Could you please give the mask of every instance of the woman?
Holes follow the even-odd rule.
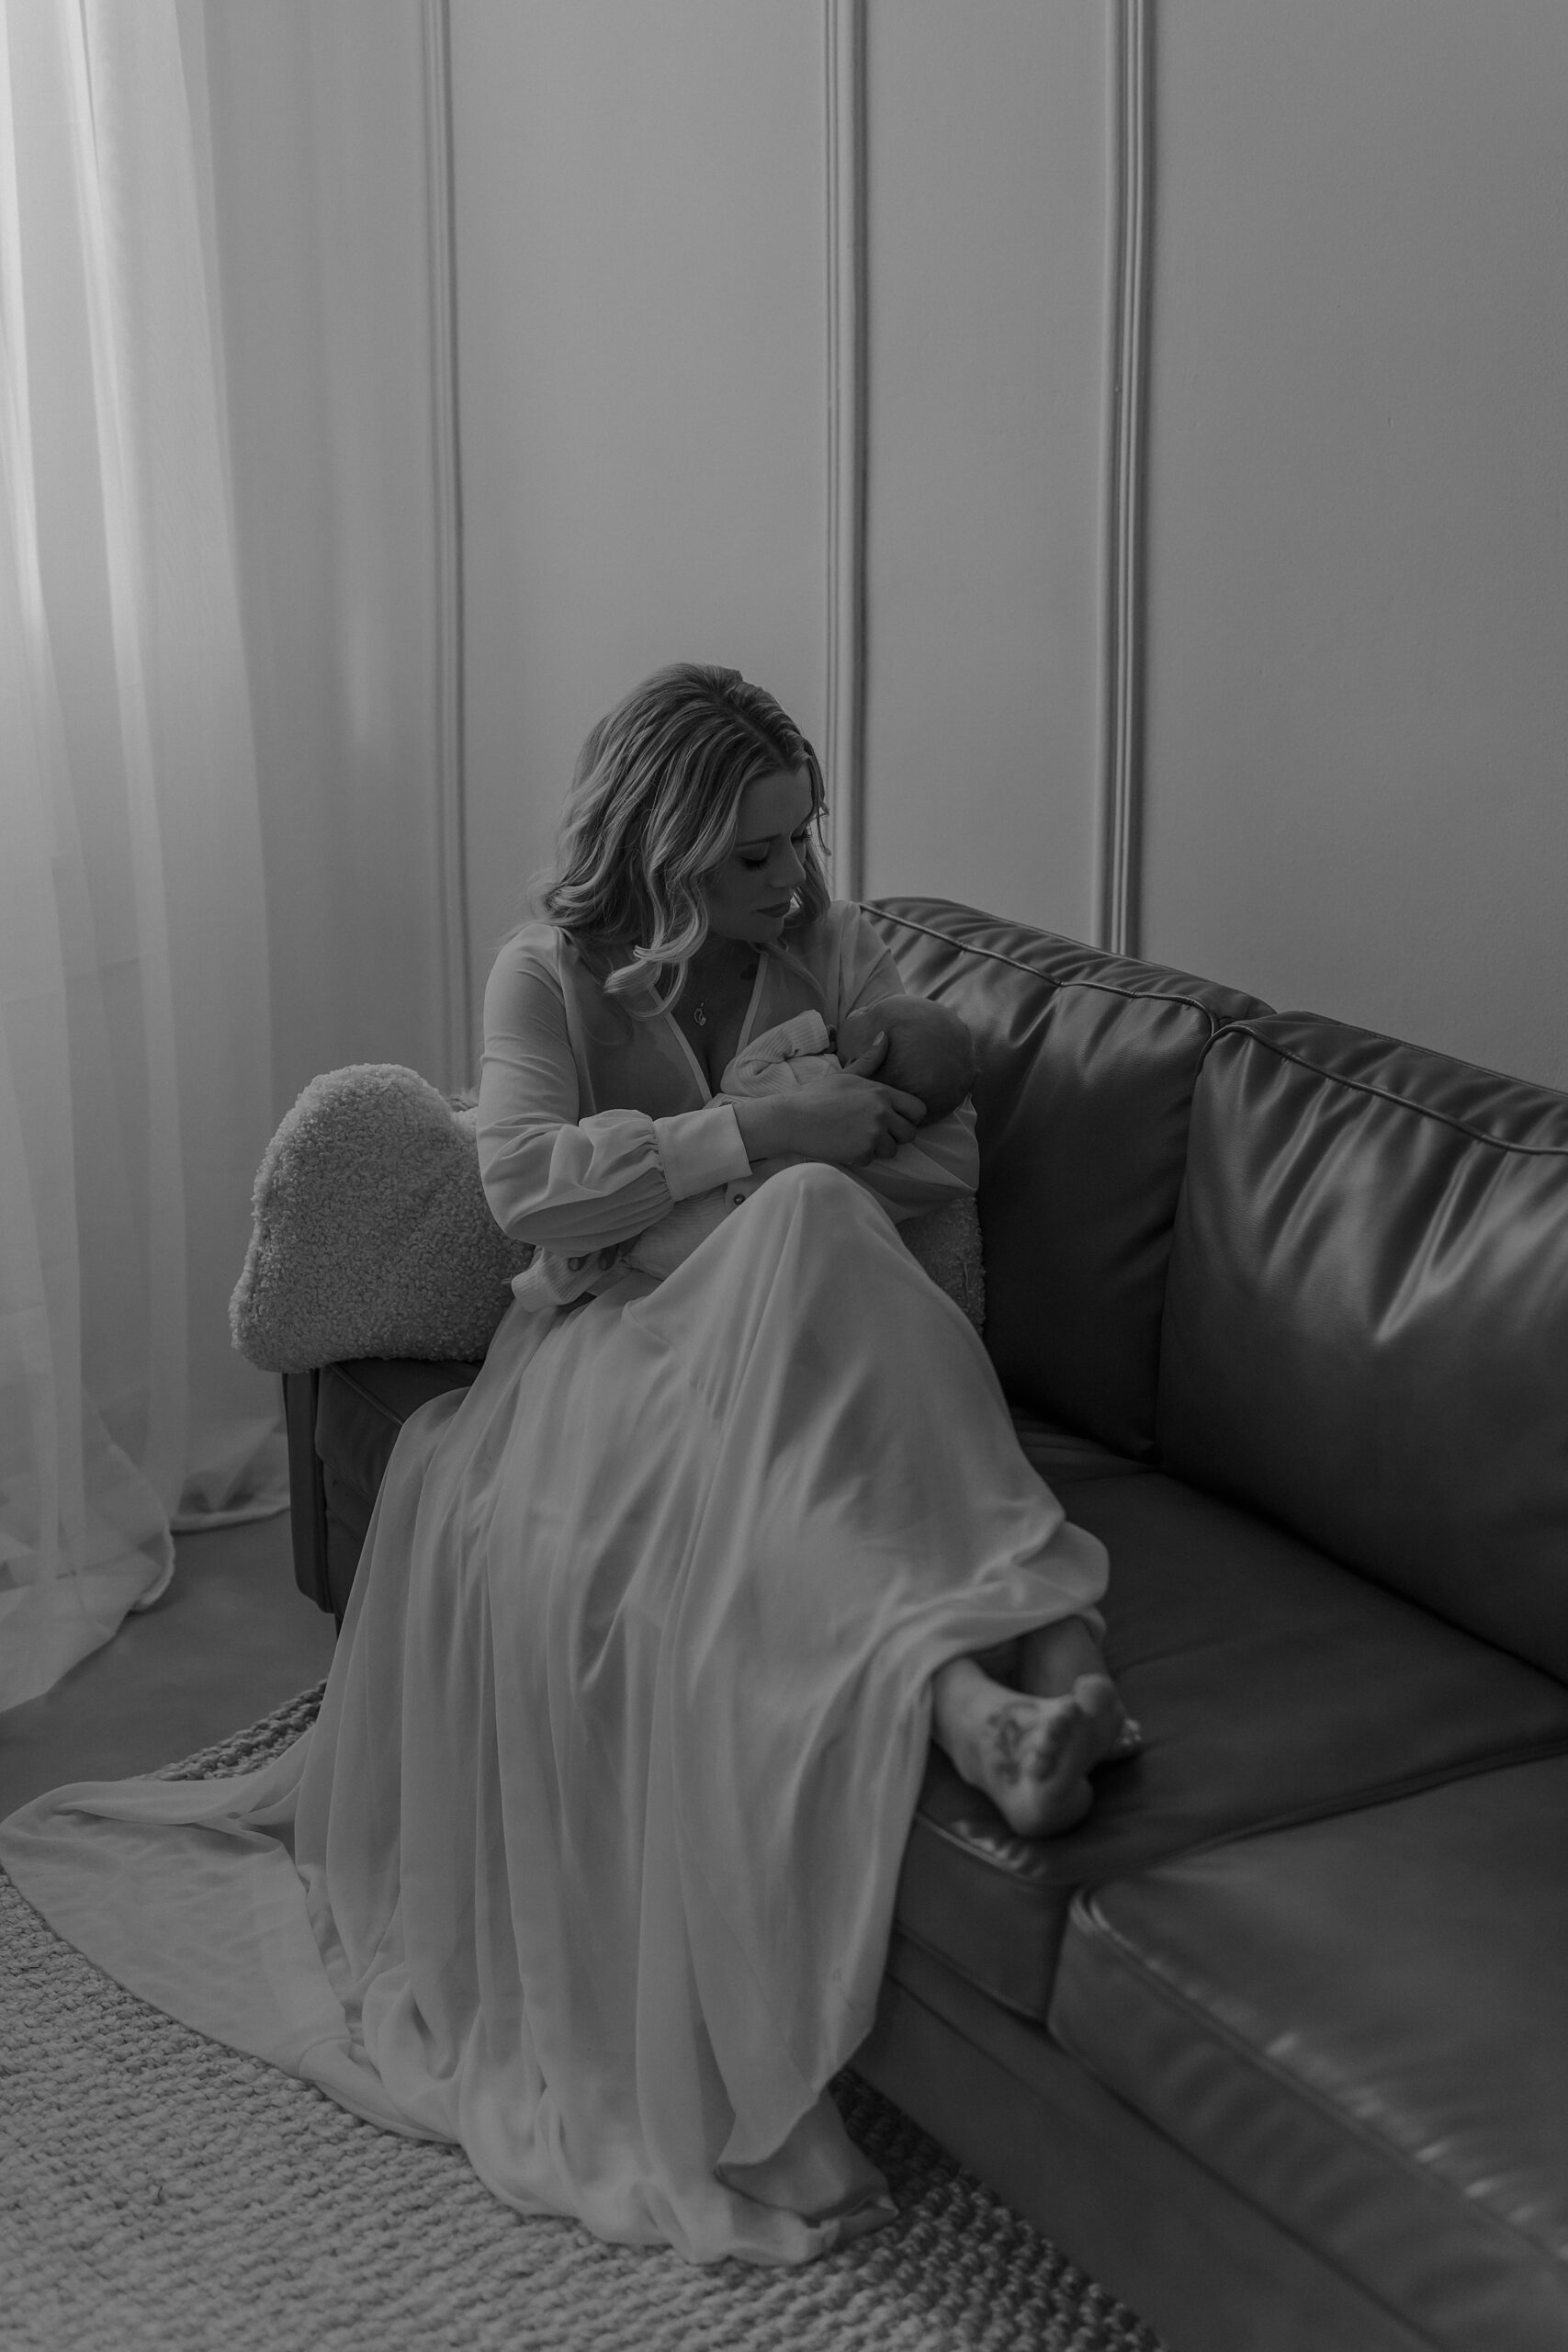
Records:
[[[285,2065],[388,2127],[459,2142],[494,2191],[522,2210],[572,2213],[609,2239],[671,2245],[691,2259],[802,2260],[889,2216],[884,2183],[847,2139],[825,2086],[872,2024],[900,1859],[931,1736],[1027,1835],[1066,1827],[1088,1806],[1090,1769],[1130,1734],[1096,1647],[1106,1562],[1023,1462],[984,1349],[898,1241],[895,1220],[974,1187],[972,1114],[921,1126],[924,1105],[876,1079],[877,1049],[810,1090],[716,1102],[716,1075],[760,1031],[813,1006],[829,1024],[899,989],[897,971],[855,909],[829,903],[815,843],[823,788],[812,751],[770,697],[732,673],[680,666],[649,680],[590,735],[569,801],[547,914],[503,946],[489,985],[478,1134],[487,1196],[509,1232],[581,1256],[600,1291],[548,1313],[513,1306],[474,1385],[416,1413],[393,1450],[317,1725],[279,1759],[236,1782],[107,1784],[58,1792],[8,1824],[4,1850],[26,1893],[115,1975],[209,2033]],[[734,1213],[662,1283],[623,1267],[616,1251],[679,1201],[724,1183]],[[1014,1657],[1021,1689],[993,1679],[983,1655]]]

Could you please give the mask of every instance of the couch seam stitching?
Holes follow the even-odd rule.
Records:
[[[1247,1016],[1224,1023],[1211,1041],[1211,1046],[1219,1043],[1222,1035],[1237,1035],[1325,1081],[1372,1096],[1445,1126],[1491,1148],[1527,1156],[1568,1159],[1568,1146],[1537,1145],[1513,1141],[1489,1134],[1448,1113],[1411,1100],[1375,1081],[1322,1069],[1300,1053],[1259,1035],[1253,1024],[1258,1016]],[[1404,1046],[1405,1040],[1385,1039],[1391,1045]],[[1509,1080],[1506,1082],[1528,1084],[1531,1081]],[[1416,1046],[1407,1049],[1421,1052],[1432,1050]],[[1506,1073],[1487,1073],[1506,1080]],[[1382,1033],[1361,1033],[1378,1037]]]
[[[334,1370],[344,1384],[357,1398],[373,1408],[383,1419],[391,1424],[395,1430],[402,1427],[404,1419],[397,1416],[392,1408],[348,1373],[344,1363],[340,1362],[321,1369]]]
[[[1382,1781],[1337,1805],[1328,1799],[1320,1805],[1277,1812],[1251,1824],[1218,1830],[1159,1857],[1072,1881],[1066,1889],[1069,1902],[1101,1886],[1141,1877],[1168,1864],[1300,1828],[1350,1817],[1414,1796],[1568,1754],[1568,1732],[1560,1732],[1521,1746],[1490,1750],[1469,1761]],[[918,1804],[915,1819],[927,1830],[960,1852],[1034,1894],[1055,1892],[1053,1883],[1021,1878],[1011,1863],[987,1851],[960,1830],[940,1821]]]
[[[1276,1815],[1251,1829],[1213,1835],[1168,1858],[1174,1862],[1247,1842],[1253,1838],[1276,1835],[1340,1820],[1502,1772],[1568,1756],[1568,1733],[1558,1732],[1520,1747],[1489,1751],[1470,1763],[1387,1781],[1362,1793],[1354,1803],[1336,1809],[1304,1809]],[[1100,1879],[1085,1885],[1103,1885],[1111,1882]]]
[[[863,902],[865,912],[934,940],[959,952],[995,961],[1055,991],[1066,987],[1080,987],[1112,995],[1130,1002],[1152,1001],[1175,1003],[1195,1012],[1209,1023],[1212,1039],[1220,1030],[1264,1016],[1254,1014],[1218,1014],[1197,998],[1174,989],[1139,989],[1085,976],[1056,978],[1037,971],[998,950],[974,945],[903,916],[891,914],[873,902]]]
[[[1304,2233],[1299,2227],[1259,2204],[1210,2160],[1197,2154],[1080,2061],[1045,2028],[1043,2033],[1053,2048],[1086,2072],[1098,2089],[1125,2107],[1139,2125],[1155,2134],[1186,2162],[1194,2165],[1211,2181],[1333,2275],[1405,2331],[1412,2329],[1410,2316]],[[968,2049],[1015,2083],[1023,2079],[1012,2074],[1006,2061],[977,2041],[969,2030],[901,1979],[895,1979],[900,1995],[920,2007],[939,2026],[961,2039]]]
[[[1074,1900],[1078,1928],[1107,1946],[1126,1974],[1151,1986],[1172,2010],[1200,2019],[1228,2049],[1233,2058],[1269,2076],[1277,2087],[1294,2091],[1318,2110],[1320,2119],[1337,2122],[1371,2152],[1388,2151],[1401,2168],[1430,2193],[1438,2181],[1448,2198],[1457,2197],[1469,2211],[1481,2212],[1491,2225],[1527,2250],[1549,2275],[1557,2276],[1559,2266],[1548,2248],[1493,2206],[1472,2197],[1464,2188],[1426,2165],[1393,2141],[1383,2136],[1304,2076],[1290,2073],[1150,1962],[1145,1962],[1119,1930],[1087,1903]],[[1089,2062],[1069,2050],[1081,2064]],[[1096,2079],[1105,2079],[1090,2065]]]

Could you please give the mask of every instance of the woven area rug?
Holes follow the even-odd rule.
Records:
[[[899,2221],[801,2271],[690,2267],[672,2255],[608,2246],[570,2222],[521,2218],[489,2195],[458,2151],[401,2139],[350,2116],[312,2087],[195,2034],[120,1989],[51,1933],[0,1873],[0,2346],[11,2352],[1159,2352],[1158,2340],[878,2095],[847,2073],[833,2086],[852,2133],[890,2178]],[[253,1767],[307,1726],[321,1700],[317,1689],[216,1748],[165,1769],[166,1777],[211,1778]]]

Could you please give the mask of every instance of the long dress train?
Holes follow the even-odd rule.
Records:
[[[825,2087],[872,2024],[903,1845],[927,1753],[931,1671],[946,1659],[1092,1606],[1106,1582],[1101,1547],[1072,1526],[1017,1448],[988,1358],[968,1322],[913,1262],[883,1209],[847,1176],[816,1164],[773,1176],[662,1285],[640,1278],[553,1316],[510,1312],[473,1386],[417,1412],[394,1448],[317,1725],[263,1770],[230,1781],[78,1783],[26,1806],[0,1830],[0,1860],[59,1930],[126,1984],[207,2033],[288,2067],[385,2126],[460,2143],[491,2188],[522,2211],[574,2214],[608,2239],[672,2245],[692,2259],[803,2260],[889,2212],[882,2182],[846,2138]]]

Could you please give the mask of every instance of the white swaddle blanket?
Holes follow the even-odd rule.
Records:
[[[512,1284],[514,1296],[530,1311],[552,1311],[591,1293],[600,1295],[632,1271],[660,1279],[671,1272],[750,1195],[747,1189],[725,1185],[674,1204],[663,1217],[619,1248],[583,1255],[542,1247]],[[840,1067],[821,1013],[810,1009],[763,1033],[731,1058],[723,1072],[716,1102],[763,1095],[809,1085]],[[768,1163],[768,1171],[794,1162],[782,1159]]]

